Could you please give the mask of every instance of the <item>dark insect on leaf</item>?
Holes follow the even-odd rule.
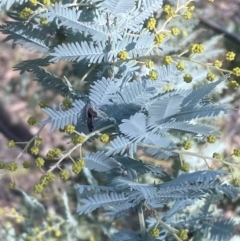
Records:
[[[93,123],[93,118],[97,117],[97,113],[93,110],[90,104],[91,103],[88,103],[86,109],[87,120],[87,124],[89,132],[92,132],[94,128]]]

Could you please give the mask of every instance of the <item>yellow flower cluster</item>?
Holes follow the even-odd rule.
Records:
[[[158,33],[156,36],[155,34],[154,43],[157,45],[163,44],[161,43],[163,42],[165,37],[166,37],[166,35],[162,33]]]
[[[4,169],[6,165],[3,161],[0,161],[0,169]]]
[[[192,145],[191,141],[187,140],[188,141],[184,141],[183,143],[183,147],[186,151],[187,150],[191,149]]]
[[[227,52],[226,56],[226,60],[231,61],[233,61],[235,58],[235,53],[233,52]]]
[[[178,28],[174,27],[171,29],[171,31],[172,35],[177,36],[180,32]]]
[[[54,233],[54,235],[56,238],[61,237],[62,233],[60,230],[55,230]]]
[[[42,25],[44,27],[50,26],[50,23],[47,23],[47,18],[40,18],[40,23],[39,21],[40,25]]]
[[[36,0],[29,0],[29,3],[34,6],[36,6],[38,1]]]
[[[156,71],[155,70],[151,70],[150,72],[149,70],[149,78],[152,80],[156,80],[158,77],[158,75]]]
[[[213,73],[209,72],[207,75],[206,79],[211,82],[215,80],[214,79],[216,78],[216,75]]]
[[[42,157],[38,157],[35,162],[38,167],[40,167],[44,166],[45,161]]]
[[[53,150],[49,150],[47,154],[46,153],[46,157],[51,159],[55,158],[59,158],[62,154],[62,151],[58,148],[54,148]]]
[[[8,143],[8,147],[10,148],[14,148],[16,145],[14,140],[10,140]]]
[[[182,240],[183,240],[183,241],[188,239],[188,232],[185,230],[179,230],[177,234],[178,237]]]
[[[231,80],[228,85],[229,87],[233,89],[237,89],[239,86],[238,82],[235,80]]]
[[[100,137],[100,141],[103,143],[108,143],[110,138],[109,139],[109,135],[105,134],[101,134]]]
[[[216,136],[212,135],[209,135],[207,138],[207,142],[210,143],[215,143],[217,139]]]
[[[183,77],[184,81],[187,83],[191,83],[193,78],[190,74],[185,74]]]
[[[30,152],[31,154],[36,155],[39,153],[39,148],[37,146],[33,146],[32,148],[31,146]]]
[[[203,53],[205,48],[203,44],[192,44],[190,48],[191,53]]]
[[[63,100],[62,105],[67,109],[71,108],[72,106],[72,101],[68,98],[67,98]]]
[[[29,17],[32,13],[32,10],[30,8],[26,7],[19,13],[20,20],[21,19],[25,19]]]
[[[221,159],[222,157],[222,155],[220,153],[214,152],[212,157],[216,159]]]
[[[164,7],[164,11],[169,17],[173,17],[175,14],[175,12],[173,8],[169,5],[165,5]]]
[[[25,160],[22,165],[25,169],[29,169],[30,167],[30,162],[26,160]]]
[[[42,193],[44,189],[43,185],[39,184],[35,184],[34,187],[34,193],[38,194]]]
[[[147,23],[147,29],[150,30],[150,31],[155,29],[156,23],[156,19],[154,18],[150,18]]]
[[[188,7],[188,11],[192,11],[196,8],[195,7],[192,3],[190,3],[186,6]]]
[[[237,157],[240,157],[240,149],[234,149],[233,151],[233,155]]]
[[[187,19],[191,19],[192,17],[192,13],[189,11],[188,11],[184,13],[184,18]]]
[[[47,104],[45,102],[41,101],[39,103],[39,107],[42,108],[46,108],[47,106]]]
[[[183,71],[185,67],[184,64],[184,62],[180,61],[177,65],[177,69],[181,71]]]
[[[240,179],[238,178],[233,178],[231,181],[232,185],[237,186],[239,186],[240,184]]]
[[[9,162],[8,169],[10,172],[15,172],[16,171],[18,167],[16,163],[15,162],[11,162],[10,164]]]
[[[61,170],[60,175],[59,173],[60,178],[64,181],[68,180],[70,178],[70,174],[68,170]]]
[[[154,62],[152,60],[148,60],[145,64],[147,68],[151,69],[154,65]]]
[[[128,52],[126,51],[120,51],[117,56],[118,58],[122,60],[126,60],[128,57]]]
[[[34,185],[33,189],[34,193],[42,193],[44,189],[44,187],[48,185],[50,183],[55,179],[55,175],[51,172],[49,172],[47,173],[42,176],[41,175],[40,182]]]
[[[238,76],[240,76],[240,68],[239,67],[235,67],[233,70],[233,75]]]
[[[159,237],[160,234],[160,230],[157,228],[152,228],[149,233],[151,237],[155,238]]]
[[[164,61],[165,64],[168,65],[172,63],[173,61],[172,57],[170,56],[165,56]]]
[[[184,172],[188,172],[190,170],[190,166],[189,163],[183,162],[180,168],[180,170]]]
[[[71,134],[75,131],[75,126],[71,125],[67,125],[67,127],[66,125],[64,129],[66,133]]]
[[[43,5],[46,6],[50,5],[52,6],[55,5],[51,3],[51,0],[43,0]]]
[[[40,146],[42,143],[42,138],[37,137],[35,140],[35,144],[36,146]]]
[[[215,67],[220,68],[222,67],[222,61],[218,60],[215,60],[214,65]]]
[[[54,181],[55,177],[55,174],[51,172],[47,172],[47,173],[43,175],[40,179],[40,184],[44,187],[46,186],[53,181]]]
[[[85,166],[85,161],[82,159],[77,160],[76,162],[72,167],[72,171],[77,174],[81,172],[81,171]]]
[[[76,144],[84,143],[85,139],[85,136],[81,135],[74,135],[71,139],[73,144],[78,145]]]
[[[29,117],[27,121],[29,125],[35,125],[37,122],[36,118],[32,116],[30,117]]]

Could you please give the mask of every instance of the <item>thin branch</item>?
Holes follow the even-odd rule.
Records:
[[[51,172],[60,165],[60,164],[65,158],[70,156],[73,151],[81,147],[83,143],[81,143],[77,144],[77,145],[73,147],[68,151],[64,154],[62,156],[47,172],[49,172],[47,173]],[[90,133],[91,134],[86,135],[85,141],[84,142],[93,136],[101,132],[114,126],[114,124],[113,124],[106,126],[95,131]]]
[[[146,230],[145,221],[143,213],[142,205],[141,202],[138,206],[138,214],[140,227],[142,240],[144,240],[147,234]]]
[[[172,227],[168,225],[159,218],[158,215],[155,215],[155,217],[157,221],[157,222],[156,226],[160,225],[161,226],[170,232],[174,237],[177,241],[183,241],[177,236],[176,232],[177,234],[178,230],[173,228]],[[152,209],[146,204],[144,204],[147,209],[150,210]]]
[[[142,143],[138,143],[137,145],[139,146],[162,150],[173,152],[179,154],[179,155],[182,154],[198,157],[204,159],[212,160],[213,161],[217,162],[221,162],[225,164],[226,165],[231,166],[240,167],[240,164],[236,163],[230,162],[226,160],[217,159],[215,158],[203,155],[193,152],[180,150],[176,149],[166,148],[153,145]]]

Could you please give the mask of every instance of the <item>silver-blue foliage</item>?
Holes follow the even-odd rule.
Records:
[[[209,207],[212,201],[211,197],[224,195],[230,198],[236,198],[238,193],[235,187],[222,182],[221,177],[225,174],[221,171],[204,170],[180,175],[172,180],[165,180],[168,176],[161,167],[138,160],[137,156],[138,150],[149,156],[166,160],[177,155],[178,144],[170,137],[179,132],[197,137],[203,137],[218,131],[215,127],[198,123],[199,119],[215,116],[229,111],[229,105],[212,103],[209,96],[216,86],[225,80],[229,76],[223,76],[214,82],[195,89],[163,89],[163,85],[175,83],[181,72],[177,69],[175,64],[154,66],[153,69],[157,75],[154,81],[148,74],[149,70],[142,71],[143,63],[149,59],[174,50],[174,46],[168,43],[171,38],[165,38],[160,46],[154,42],[155,34],[147,30],[145,24],[146,20],[153,16],[156,10],[162,8],[163,0],[106,0],[102,1],[94,0],[72,5],[72,1],[61,1],[45,8],[40,8],[33,17],[24,23],[18,16],[18,12],[27,1],[23,0],[0,0],[0,8],[10,9],[13,5],[16,7],[12,14],[16,21],[6,23],[0,26],[0,30],[3,34],[7,34],[5,41],[13,40],[13,47],[17,44],[45,55],[41,58],[23,62],[15,66],[16,70],[32,72],[45,88],[57,90],[62,96],[70,98],[72,102],[72,107],[68,109],[63,107],[62,103],[41,109],[50,117],[41,124],[51,123],[51,130],[63,129],[69,124],[74,125],[78,132],[82,132],[88,136],[88,141],[95,137],[89,134],[90,126],[93,130],[98,129],[94,134],[99,134],[104,127],[109,126],[110,143],[102,150],[94,153],[86,154],[83,158],[88,169],[99,172],[111,183],[107,186],[81,185],[74,186],[79,194],[80,206],[77,211],[80,214],[89,214],[98,208],[104,208],[104,214],[109,216],[113,219],[130,211],[136,211],[140,207],[157,209],[171,203],[169,211],[164,213],[162,219],[166,224],[176,228],[189,228],[196,231],[202,229],[214,240],[228,240],[234,226],[233,221],[220,219],[210,222]],[[51,63],[61,61],[72,62],[80,68],[88,65],[88,77],[92,76],[88,94],[84,95],[71,87],[67,82],[48,72],[43,68]],[[175,216],[198,200],[204,200],[207,204],[192,218],[186,214],[184,222],[176,220]],[[112,236],[111,241],[129,240],[134,241],[146,240],[138,232],[122,231]],[[147,175],[154,175],[159,182],[150,184],[139,183],[138,180]],[[54,33],[64,29],[64,40],[54,39]],[[155,240],[165,241],[169,231],[165,229]],[[47,27],[40,26],[39,22],[41,18],[46,18]],[[118,57],[121,52],[127,52],[127,56],[124,60]],[[89,74],[95,67],[97,74],[93,76]],[[194,241],[200,240],[196,234]],[[196,21],[189,21],[193,26]]]

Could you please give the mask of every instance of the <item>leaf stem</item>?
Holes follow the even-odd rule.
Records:
[[[68,151],[64,154],[62,156],[47,172],[51,172],[60,165],[60,164],[65,158],[70,156],[73,151],[79,148],[81,148],[81,147],[83,143],[81,143],[77,144],[77,145],[73,147]],[[86,135],[85,141],[92,137],[93,136],[101,132],[114,126],[114,124],[113,124],[106,126],[99,129]]]
[[[181,154],[188,155],[210,160],[217,162],[221,162],[225,164],[226,165],[231,166],[240,167],[240,164],[227,161],[227,159],[225,160],[218,159],[211,157],[199,154],[194,152],[186,151],[175,149],[161,147],[148,144],[142,143],[140,143],[136,144],[143,147],[147,147],[149,148],[163,150],[173,152],[178,154],[181,155]]]
[[[36,135],[34,135],[34,137],[30,140],[29,140],[27,144],[21,152],[22,153],[18,153],[20,154],[16,157],[15,161],[19,159],[23,154],[26,150],[27,152],[27,150],[33,141],[35,141],[36,137],[37,138],[44,127],[46,125],[41,126],[41,127],[38,131]]]
[[[142,204],[140,203],[138,206],[138,214],[140,227],[142,240],[144,240],[147,234],[146,230],[145,221],[144,217],[143,212]]]
[[[177,241],[183,241],[177,236],[176,232],[177,234],[178,230],[173,228],[172,227],[168,225],[160,219],[158,215],[155,215],[156,221],[157,219],[157,224],[154,226],[157,227],[159,225],[166,229],[167,230],[174,236]],[[145,207],[149,210],[151,210],[151,208],[147,205],[145,203]]]

